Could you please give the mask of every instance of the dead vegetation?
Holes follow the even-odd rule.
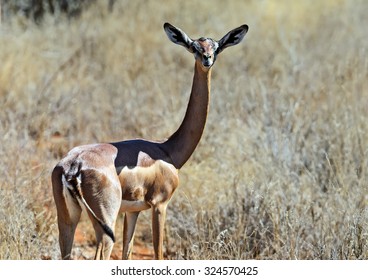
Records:
[[[41,23],[36,24],[18,15],[0,26],[0,134],[2,138],[0,149],[0,259],[59,259],[55,208],[51,194],[50,173],[55,164],[72,146],[96,142],[106,142],[139,137],[162,140],[176,129],[183,117],[189,96],[193,71],[193,59],[191,55],[168,41],[162,29],[163,22],[169,21],[196,37],[206,35],[217,39],[225,31],[246,22],[251,28],[244,42],[223,54],[214,66],[210,112],[203,138],[191,159],[181,171],[181,184],[169,207],[167,229],[166,258],[174,259],[367,259],[368,145],[368,58],[366,1],[283,1],[170,1],[164,4],[157,1],[116,1],[113,12],[108,12],[105,1],[98,1],[77,18],[70,20],[55,19],[52,15],[45,15]],[[140,217],[137,240],[150,247],[150,217],[148,213]],[[78,227],[86,236],[93,236],[93,227],[86,221]],[[74,252],[76,259],[90,246],[86,238]],[[121,218],[117,226],[116,251],[122,247]],[[93,253],[81,256],[93,258]]]

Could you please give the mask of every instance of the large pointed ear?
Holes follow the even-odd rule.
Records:
[[[189,52],[193,52],[192,46],[193,40],[190,39],[183,31],[168,23],[165,23],[164,25],[164,29],[168,37],[173,43],[178,44],[185,47]]]
[[[232,30],[225,35],[222,39],[218,41],[219,46],[217,50],[216,49],[217,53],[218,53],[222,52],[225,48],[236,45],[237,44],[241,42],[248,30],[248,26],[244,24],[244,25],[241,26]]]

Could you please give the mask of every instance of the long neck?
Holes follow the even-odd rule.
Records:
[[[201,67],[196,60],[191,94],[185,116],[180,126],[177,130],[167,141],[162,144],[164,149],[166,150],[177,169],[181,168],[191,156],[198,144],[202,135],[206,122],[209,104],[210,90],[211,68],[206,73]]]

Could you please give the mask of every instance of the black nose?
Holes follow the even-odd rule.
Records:
[[[207,59],[205,59],[205,61],[203,63],[204,66],[207,67],[211,66],[211,64],[209,60]]]
[[[203,62],[204,60],[203,65],[205,66],[209,66],[211,64],[210,61],[211,56],[209,55],[203,55]]]

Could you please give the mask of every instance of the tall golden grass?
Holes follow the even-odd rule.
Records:
[[[207,36],[218,39],[232,28],[247,22],[250,28],[245,41],[221,54],[213,69],[212,96],[208,121],[202,140],[191,159],[181,170],[181,183],[168,209],[166,259],[368,259],[368,196],[368,78],[367,1],[332,0],[320,1],[220,1],[116,1],[113,13],[108,13],[105,1],[98,1],[78,18],[70,20],[45,16],[41,24],[36,25],[20,17],[15,17],[0,26],[0,133],[2,140],[0,147],[0,259],[59,259],[56,217],[49,174],[57,161],[71,148],[77,145],[98,142],[108,142],[133,138],[162,139],[170,135],[179,125],[185,112],[192,80],[194,59],[191,54],[168,41],[161,27],[166,20],[181,28],[194,37]],[[93,228],[85,217],[79,228],[86,238],[72,253],[75,258],[91,258]],[[137,241],[150,247],[150,213],[140,216]],[[122,223],[120,218],[117,227],[116,251],[121,247]]]

